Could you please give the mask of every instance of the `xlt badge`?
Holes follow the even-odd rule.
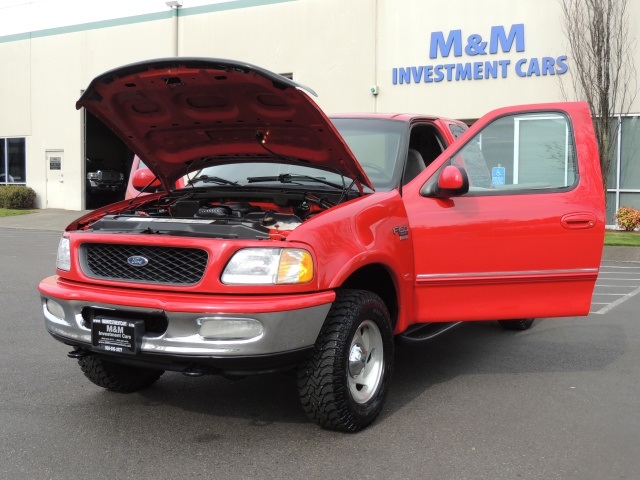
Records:
[[[404,240],[408,238],[409,232],[409,230],[407,226],[395,226],[397,227],[393,227],[393,233],[399,236],[400,240]]]

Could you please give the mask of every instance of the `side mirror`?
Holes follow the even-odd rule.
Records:
[[[421,194],[426,197],[447,198],[463,195],[467,193],[469,189],[469,185],[468,176],[464,168],[454,165],[447,165],[440,173],[437,177],[437,180],[432,178],[421,190]]]
[[[132,185],[136,190],[141,191],[146,187],[149,188],[156,188],[161,186],[160,180],[147,168],[142,168],[135,171],[132,181]]]

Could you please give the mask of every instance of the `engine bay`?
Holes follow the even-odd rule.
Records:
[[[240,195],[236,192],[214,197],[196,192],[182,195],[169,195],[132,208],[125,208],[118,212],[105,215],[90,226],[87,230],[104,233],[129,233],[179,235],[217,238],[260,239],[283,238],[305,221],[322,211],[336,205],[332,200],[309,192],[281,193],[270,196]]]

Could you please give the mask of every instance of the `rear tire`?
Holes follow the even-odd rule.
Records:
[[[156,382],[164,372],[163,370],[156,370],[130,366],[106,360],[102,358],[92,355],[78,359],[78,362],[84,374],[90,381],[96,385],[114,392],[123,393],[131,393],[145,388]]]
[[[526,319],[510,320],[499,320],[498,322],[502,328],[506,330],[517,331],[521,331],[528,330],[532,325],[535,319],[531,318]]]
[[[363,290],[343,290],[337,292],[337,297],[318,336],[313,354],[298,370],[298,384],[300,399],[304,410],[309,418],[324,428],[353,432],[359,431],[371,424],[381,411],[387,394],[393,359],[393,334],[387,307],[377,295]]]

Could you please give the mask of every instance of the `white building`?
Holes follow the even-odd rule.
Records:
[[[36,190],[38,207],[78,210],[100,200],[87,191],[86,174],[97,168],[108,168],[128,174],[132,154],[104,128],[75,108],[75,102],[93,77],[114,67],[142,60],[179,55],[229,58],[248,62],[282,74],[291,74],[293,79],[314,89],[320,95],[316,100],[326,112],[420,112],[473,121],[491,109],[506,105],[562,101],[561,80],[570,90],[573,60],[563,33],[559,0],[499,0],[432,2],[421,0],[183,0],[181,7],[169,7],[164,0],[111,1],[35,0],[0,0],[0,183],[26,184]],[[610,177],[608,224],[618,205],[640,207],[640,94],[620,126],[618,156]],[[640,2],[630,1],[629,19],[632,35],[640,24]],[[635,66],[640,72],[640,49],[635,49]]]

